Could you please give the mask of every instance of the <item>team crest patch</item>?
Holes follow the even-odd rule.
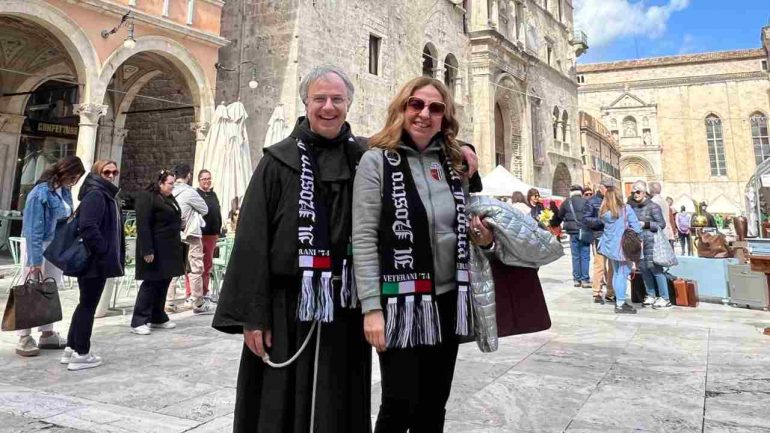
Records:
[[[432,178],[437,181],[443,181],[444,179],[444,172],[442,167],[440,163],[436,162],[432,162],[430,166],[430,173]]]

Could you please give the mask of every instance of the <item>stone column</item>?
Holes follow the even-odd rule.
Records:
[[[489,15],[488,4],[488,0],[477,0],[471,2],[471,6],[472,11],[468,11],[471,17],[470,24],[470,31],[476,31],[488,28]]]
[[[99,118],[107,113],[109,106],[100,104],[87,103],[85,104],[76,104],[73,111],[80,116],[79,131],[77,145],[76,155],[80,157],[87,171],[89,171],[94,162]]]
[[[0,209],[9,209],[11,204],[18,156],[18,149],[21,136],[21,132],[25,117],[23,115],[0,113],[0,181],[3,186],[0,190]]]
[[[103,118],[98,128],[97,135],[96,149],[95,160],[111,159],[112,147],[112,140],[114,125],[114,121]]]
[[[193,169],[194,174],[199,170],[204,168],[211,169],[211,167],[203,167],[203,164],[209,164],[209,161],[202,161],[205,155],[203,154],[204,150],[206,137],[210,126],[209,122],[194,122],[190,124],[190,129],[196,133],[196,138],[195,155]],[[193,175],[195,185],[197,186],[197,174]]]
[[[116,162],[119,168],[120,168],[122,161],[123,146],[129,130],[125,128],[118,127],[114,127],[112,131],[112,144],[110,154],[110,158]]]
[[[479,63],[472,66],[471,94],[474,100],[472,105],[473,115],[473,142],[476,146],[479,162],[479,171],[482,176],[490,172],[494,167],[494,95],[491,84],[490,77],[489,64],[485,63]]]

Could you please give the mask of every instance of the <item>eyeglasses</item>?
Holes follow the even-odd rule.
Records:
[[[585,193],[584,195],[585,197],[589,197],[593,196],[593,193]]]
[[[107,169],[109,170],[104,170],[100,173],[103,175],[108,177],[111,176],[117,176],[121,173],[120,172],[118,169],[114,170],[111,170]]]
[[[407,107],[412,110],[418,112],[422,112],[427,104],[430,116],[440,116],[444,114],[446,110],[446,106],[443,102],[435,101],[428,104],[422,99],[415,97],[410,97],[407,101]]]
[[[314,95],[309,98],[313,105],[324,106],[330,98],[333,106],[339,107],[343,107],[347,104],[347,100],[345,97],[337,95],[332,96],[326,95]]]
[[[210,177],[204,177],[199,179],[200,182],[205,182],[210,181],[213,179]]]

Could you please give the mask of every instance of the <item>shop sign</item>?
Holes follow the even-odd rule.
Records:
[[[33,130],[36,135],[45,136],[53,136],[71,138],[75,138],[78,136],[79,128],[77,125],[60,124],[37,121],[30,121]]]

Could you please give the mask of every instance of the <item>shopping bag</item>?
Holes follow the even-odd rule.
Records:
[[[663,230],[658,230],[654,235],[653,258],[653,263],[664,268],[668,268],[677,265],[678,263],[675,252],[666,235]]]
[[[12,288],[4,312],[1,327],[2,331],[11,331],[36,327],[53,323],[62,320],[62,310],[56,282],[53,278],[42,279],[41,272],[29,273],[25,283]]]

